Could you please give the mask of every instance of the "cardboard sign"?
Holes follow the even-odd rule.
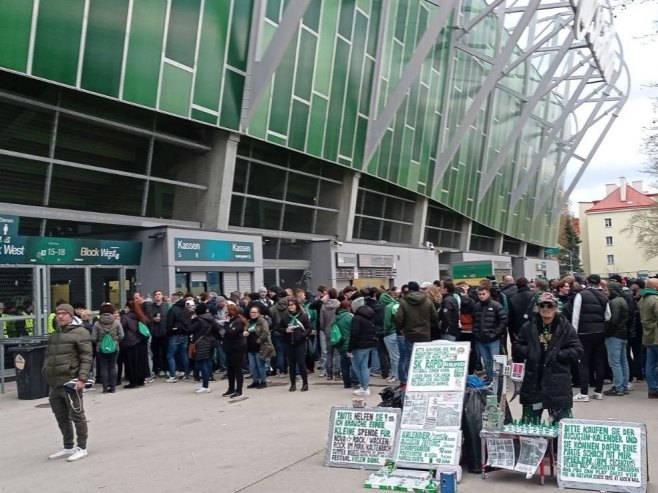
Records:
[[[406,392],[405,395],[401,426],[405,429],[427,429],[450,428],[459,429],[461,426],[463,403],[464,401],[463,392]]]
[[[642,423],[628,422],[566,419],[560,421],[560,429],[558,453],[558,485],[562,487],[603,491],[628,492],[646,492],[647,476],[647,458],[646,425]]]
[[[407,383],[407,391],[464,391],[466,382],[470,346],[468,342],[433,341],[429,343],[414,343]]]
[[[402,467],[419,468],[427,469],[430,465],[430,458],[432,465],[457,465],[460,457],[461,445],[461,431],[452,431],[416,430],[400,429],[396,457],[397,464]]]
[[[367,408],[333,407],[331,411],[327,448],[325,458],[325,466],[379,469],[387,459],[394,456],[396,434],[400,419],[400,410],[391,408]]]

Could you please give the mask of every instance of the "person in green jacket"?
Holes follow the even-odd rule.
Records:
[[[639,302],[639,310],[643,331],[642,344],[646,350],[645,370],[645,374],[648,387],[648,399],[658,399],[658,279],[652,278],[646,280],[646,286],[641,292],[641,298]]]
[[[44,362],[43,373],[50,387],[49,402],[63,436],[63,448],[49,456],[49,459],[57,459],[66,457],[68,461],[76,461],[87,456],[87,448],[88,428],[82,400],[82,391],[90,375],[92,364],[92,346],[89,332],[75,316],[73,306],[65,303],[57,306],[56,311],[57,328],[49,339]],[[63,385],[75,380],[74,389],[69,389]],[[74,447],[73,424],[77,437],[77,447]]]
[[[391,383],[395,383],[398,379],[399,353],[398,340],[398,336],[396,332],[396,326],[394,318],[399,307],[399,299],[394,296],[395,292],[390,290],[381,295],[379,301],[385,306],[384,319],[384,343],[388,352],[390,363],[390,375],[386,382]]]
[[[334,321],[330,330],[330,332],[335,324],[339,329],[341,334],[341,338],[338,344],[333,345],[334,350],[338,351],[340,358],[341,374],[344,386],[344,388],[349,389],[352,387],[351,376],[351,359],[347,353],[350,337],[350,329],[353,315],[349,310],[351,302],[347,299],[340,300],[340,305],[337,309]]]

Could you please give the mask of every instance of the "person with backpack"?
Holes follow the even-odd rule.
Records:
[[[388,291],[383,293],[380,297],[380,302],[384,307],[383,332],[383,341],[387,351],[390,363],[390,374],[387,382],[391,384],[395,383],[399,378],[398,368],[400,359],[398,340],[398,336],[396,332],[396,325],[394,319],[399,307],[399,300],[396,294],[396,289],[393,288]]]
[[[117,315],[118,313],[115,307],[109,303],[104,303],[99,310],[99,319],[94,323],[91,333],[91,339],[96,345],[99,364],[99,374],[103,389],[102,393],[114,393],[117,379],[117,360],[119,352],[119,346],[124,336],[124,332]]]
[[[341,299],[339,308],[336,311],[336,315],[331,327],[331,344],[335,352],[339,353],[340,359],[341,376],[345,388],[349,390],[352,386],[351,377],[351,368],[352,362],[347,352],[349,345],[351,325],[353,314],[349,311],[351,303],[348,299]]]

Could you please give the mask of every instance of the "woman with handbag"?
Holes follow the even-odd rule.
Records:
[[[247,347],[246,339],[248,335],[246,328],[246,319],[239,312],[238,306],[234,304],[229,304],[227,308],[227,313],[228,319],[225,324],[225,333],[223,337],[223,345],[227,358],[227,376],[229,387],[227,391],[222,395],[226,397],[236,398],[242,396],[243,378],[243,373],[242,369]]]
[[[305,358],[307,346],[306,342],[311,333],[311,326],[309,318],[300,306],[299,301],[294,298],[289,298],[287,304],[287,311],[282,317],[277,330],[283,337],[286,344],[286,357],[288,361],[290,380],[291,384],[289,390],[291,392],[296,391],[296,374],[298,370],[301,374],[303,384],[300,391],[308,391],[308,382],[305,364]]]
[[[148,337],[140,331],[139,323],[148,325],[148,319],[139,303],[130,300],[127,303],[121,316],[120,323],[124,330],[124,337],[120,345],[120,349],[124,356],[125,372],[129,383],[123,387],[129,389],[144,386],[146,377],[150,375],[148,356]]]
[[[249,334],[247,337],[247,352],[252,380],[252,383],[246,388],[254,388],[261,389],[267,387],[266,378],[267,368],[270,358],[276,355],[270,336],[270,330],[268,322],[261,313],[261,309],[257,304],[252,304],[249,310],[249,318],[247,328]]]
[[[219,336],[219,326],[213,315],[209,313],[207,307],[203,302],[196,306],[195,311],[196,316],[191,327],[192,340],[188,347],[191,357],[194,361],[196,371],[200,373],[202,381],[202,385],[194,391],[199,394],[210,392],[209,384],[212,368],[212,362],[211,357],[215,350]]]
[[[103,393],[114,393],[117,376],[117,359],[119,352],[119,346],[121,341],[124,337],[124,332],[119,319],[115,315],[117,311],[115,307],[109,303],[104,303],[99,310],[99,319],[94,323],[91,333],[91,340],[96,343],[99,365],[99,372],[100,378],[103,388]]]

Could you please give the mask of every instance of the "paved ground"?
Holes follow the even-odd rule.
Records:
[[[183,491],[216,492],[288,492],[343,493],[364,491],[362,484],[370,471],[323,466],[330,408],[336,405],[351,405],[351,392],[343,389],[340,382],[330,383],[312,375],[310,391],[289,393],[287,383],[273,376],[268,389],[246,391],[248,399],[233,404],[221,396],[226,387],[224,381],[211,382],[212,394],[195,395],[192,383],[165,384],[162,379],[142,389],[129,390],[119,389],[116,394],[102,394],[98,391],[85,394],[85,406],[90,428],[89,457],[78,462],[50,461],[46,457],[61,446],[61,437],[46,399],[28,401],[17,399],[15,383],[8,383],[5,394],[0,394],[0,433],[3,445],[0,450],[0,491],[89,492],[179,492]],[[656,436],[658,400],[647,400],[645,384],[641,383],[627,396],[575,404],[574,417],[597,419],[614,418],[648,423],[649,457],[657,457],[658,448],[650,439]],[[527,481],[522,473],[492,472],[484,483],[479,475],[465,474],[459,490],[473,491],[484,486],[492,493],[522,493],[530,486],[540,488],[536,478]],[[658,478],[658,464],[650,462],[650,476]],[[374,379],[372,388],[384,387],[384,380]],[[556,488],[556,482],[548,478],[546,488]],[[368,404],[377,405],[379,397],[368,398]],[[520,416],[518,407],[512,407],[514,417]]]

